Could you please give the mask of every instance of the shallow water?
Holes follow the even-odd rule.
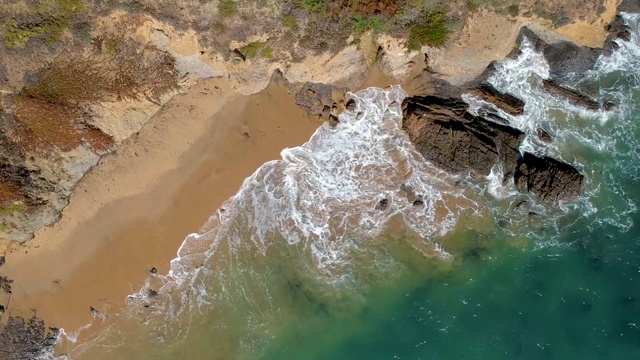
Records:
[[[588,112],[545,94],[539,80],[548,76],[548,67],[543,58],[525,45],[518,60],[503,60],[491,81],[497,87],[526,101],[525,115],[508,120],[529,135],[522,150],[558,157],[575,164],[586,175],[585,195],[578,201],[552,209],[497,182],[494,175],[482,183],[448,175],[423,162],[399,128],[402,89],[370,89],[353,95],[359,111],[343,113],[338,128],[322,127],[305,146],[283,151],[283,160],[267,163],[243,184],[241,190],[212,217],[202,233],[190,235],[180,249],[168,275],[152,276],[144,290],[129,297],[129,313],[107,319],[107,329],[94,339],[77,346],[70,356],[79,359],[257,359],[485,359],[508,358],[537,359],[640,359],[640,230],[638,224],[640,137],[640,45],[637,17],[628,16],[634,38],[610,58],[602,59],[594,71],[576,78],[574,85],[587,90],[602,100],[614,100],[619,106],[612,112]],[[554,139],[550,145],[539,141],[535,135],[539,127],[545,129]],[[408,188],[424,201],[415,207]]]

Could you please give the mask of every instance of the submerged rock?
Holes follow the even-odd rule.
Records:
[[[523,115],[525,103],[520,99],[512,95],[503,93],[494,88],[493,86],[485,82],[484,82],[475,88],[470,90],[470,93],[479,97],[485,101],[493,104],[507,113],[513,116]]]
[[[640,2],[636,0],[622,0],[618,5],[618,12],[640,13]]]
[[[479,117],[474,116],[467,111],[468,105],[461,99],[432,96],[421,97],[416,96],[405,99],[403,106],[403,128],[417,149],[425,158],[446,170],[456,173],[470,172],[479,177],[485,177],[490,174],[492,167],[496,164],[501,163],[504,169],[515,169],[519,155],[518,147],[524,136],[520,130]],[[509,171],[505,171],[505,178],[513,174]]]
[[[590,97],[577,91],[561,85],[554,81],[549,79],[543,79],[543,88],[550,94],[554,96],[565,98],[574,105],[582,107],[587,109],[596,111],[600,109],[600,106],[598,102]]]
[[[514,181],[517,188],[521,191],[532,192],[538,195],[541,201],[546,202],[566,201],[575,200],[580,194],[584,185],[584,176],[573,166],[550,157],[539,157],[530,153],[525,153],[523,157],[518,161],[518,166],[514,175]]]
[[[616,40],[629,41],[631,40],[631,35],[629,27],[626,25],[624,20],[621,15],[618,14],[612,22],[606,26],[606,29],[609,33],[605,41],[603,48],[604,54],[608,56],[612,54],[616,50],[620,47],[616,41]],[[620,9],[625,5],[621,4],[619,6],[619,11],[627,11]],[[636,5],[638,8],[636,12],[640,11],[640,5]],[[631,4],[627,4],[628,7]]]

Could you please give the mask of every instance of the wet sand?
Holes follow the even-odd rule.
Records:
[[[165,106],[138,134],[127,140],[115,153],[103,158],[98,166],[81,181],[58,223],[37,233],[34,239],[10,251],[1,272],[15,281],[8,311],[10,315],[30,317],[34,308],[47,325],[63,328],[68,335],[77,335],[80,340],[99,328],[101,317],[118,314],[124,308],[126,296],[138,290],[152,269],[161,273],[168,273],[170,261],[187,234],[198,231],[219,206],[236,192],[244,180],[266,161],[279,158],[282,149],[304,143],[322,122],[305,115],[282,85],[273,84],[266,90],[252,96],[242,96],[228,88],[226,80],[214,79],[201,82]],[[395,82],[375,67],[358,89],[374,86],[384,87]],[[69,344],[63,343],[60,352],[67,352]],[[87,324],[93,324],[89,330],[83,329]]]
[[[268,160],[277,159],[282,148],[303,144],[321,122],[306,118],[283,87],[275,85],[259,94],[248,96],[235,95],[223,79],[203,82],[170,103],[136,136],[125,144],[114,154],[104,159],[79,185],[60,221],[54,226],[38,232],[35,238],[8,254],[2,273],[15,281],[9,311],[11,315],[30,316],[32,307],[51,326],[64,328],[67,333],[73,333],[93,320],[91,306],[105,316],[119,312],[127,295],[137,290],[145,280],[150,269],[155,268],[161,273],[168,273],[168,265],[187,234],[197,231],[222,203],[236,192],[243,180]]]

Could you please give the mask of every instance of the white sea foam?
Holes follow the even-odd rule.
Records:
[[[237,194],[227,201],[209,220],[201,233],[189,235],[180,247],[167,276],[152,275],[143,289],[129,298],[132,304],[154,304],[151,308],[138,313],[132,305],[137,323],[150,324],[155,316],[161,319],[160,326],[166,326],[186,311],[188,323],[201,312],[223,302],[248,304],[247,323],[255,331],[277,320],[277,308],[266,285],[246,287],[243,279],[250,278],[259,284],[269,282],[269,275],[255,270],[247,260],[258,261],[275,245],[296,247],[309,270],[328,283],[338,284],[352,281],[352,255],[367,248],[369,240],[380,234],[393,216],[398,218],[423,238],[423,244],[446,257],[447,253],[435,239],[454,227],[458,213],[450,204],[466,197],[454,185],[459,179],[431,166],[417,153],[401,129],[401,104],[406,94],[397,86],[387,91],[372,88],[348,95],[356,102],[356,110],[343,112],[335,129],[325,123],[303,146],[282,150],[282,160],[268,162],[245,180]],[[485,183],[475,189],[495,203],[490,209],[495,220],[510,222],[519,235],[523,235],[520,225],[536,213],[539,228],[557,229],[562,218],[576,212],[593,219],[593,225],[612,225],[624,230],[631,226],[629,213],[637,211],[637,205],[626,197],[623,186],[615,182],[613,176],[599,178],[596,169],[605,168],[605,173],[629,171],[629,176],[638,177],[638,168],[628,169],[629,161],[620,166],[606,157],[608,162],[595,165],[573,154],[575,145],[598,152],[640,160],[637,141],[632,134],[639,126],[632,123],[633,95],[625,89],[639,89],[640,51],[638,36],[638,15],[624,15],[632,28],[632,42],[620,42],[620,49],[611,56],[599,59],[596,69],[583,77],[583,83],[602,81],[599,96],[614,98],[619,106],[612,112],[588,111],[547,94],[540,81],[549,77],[550,69],[544,58],[525,39],[519,58],[500,61],[489,81],[499,90],[521,98],[526,103],[523,115],[514,117],[470,94],[463,97],[475,115],[489,108],[527,135],[520,150],[564,159],[576,165],[586,176],[587,185],[584,196],[577,202],[562,204],[555,211],[514,190],[513,182],[502,183],[503,169],[495,165]],[[605,187],[611,188],[619,201],[604,207],[594,203]],[[240,340],[243,347],[258,348],[266,339],[246,337]],[[567,246],[546,231],[547,242],[540,242],[538,246]],[[537,136],[539,127],[551,134],[554,141],[544,144]],[[416,206],[406,197],[409,189],[423,200]],[[179,326],[174,336],[185,336],[190,326]],[[621,73],[616,82],[606,85],[607,75]],[[158,330],[157,341],[165,341],[167,335]],[[369,261],[373,264],[384,270],[385,262]],[[149,289],[159,292],[157,296],[149,296]],[[259,298],[266,299],[267,305],[257,303]],[[625,149],[617,138],[629,143]]]
[[[401,128],[402,113],[401,105],[406,93],[397,85],[387,91],[373,87],[347,96],[356,102],[356,111],[343,111],[335,128],[324,123],[303,146],[282,150],[282,160],[267,162],[244,182],[238,193],[226,202],[209,220],[202,233],[189,235],[178,250],[178,257],[171,262],[171,270],[167,276],[153,276],[143,290],[129,298],[148,301],[148,288],[158,289],[160,295],[173,300],[162,311],[174,315],[192,307],[208,306],[222,298],[233,286],[220,267],[223,260],[230,264],[230,259],[246,251],[265,255],[274,241],[284,241],[290,246],[299,246],[310,256],[309,268],[326,281],[340,283],[351,279],[352,253],[367,246],[366,242],[380,234],[392,217],[398,217],[424,240],[424,245],[446,257],[448,253],[434,239],[452,229],[459,214],[452,204],[463,198],[462,190],[454,188],[456,178],[428,164],[416,151]],[[211,281],[220,281],[220,292],[212,295],[208,291]],[[406,195],[412,192],[422,201],[415,202]]]
[[[494,167],[485,186],[486,192],[499,199],[511,199],[509,205],[496,205],[491,208],[494,216],[514,225],[515,233],[522,235],[521,223],[529,222],[528,217],[532,213],[541,214],[538,227],[558,229],[560,222],[566,227],[573,222],[562,218],[577,210],[584,217],[593,217],[593,224],[611,224],[624,231],[631,226],[628,214],[636,209],[636,205],[628,202],[620,185],[610,179],[604,179],[601,173],[625,171],[637,177],[637,167],[624,160],[628,157],[640,159],[639,146],[634,134],[637,130],[635,109],[640,85],[640,15],[622,14],[631,31],[631,40],[627,42],[618,40],[619,49],[610,56],[600,56],[593,70],[579,77],[579,81],[568,85],[576,88],[597,86],[596,97],[603,102],[611,100],[617,105],[612,111],[594,111],[572,104],[566,99],[549,94],[542,86],[542,80],[550,77],[550,68],[543,55],[535,51],[531,43],[526,39],[522,42],[520,55],[515,59],[505,59],[497,64],[496,70],[488,80],[495,87],[502,92],[511,94],[526,102],[522,116],[499,115],[526,134],[520,149],[541,156],[550,156],[564,160],[576,166],[585,176],[586,185],[584,194],[577,202],[563,203],[552,210],[537,203],[534,198],[513,192],[510,184],[503,184],[499,179],[499,169]],[[618,204],[608,211],[598,208],[598,198],[602,191],[611,192],[620,197]],[[487,106],[480,100],[468,95],[463,98],[476,113]],[[605,163],[585,158],[581,153],[595,152],[602,153],[603,158],[614,157]],[[542,142],[538,137],[538,129],[544,129],[553,139],[551,143]],[[544,238],[550,239],[548,244],[557,242],[553,234],[544,233]],[[521,213],[522,217],[512,215]]]

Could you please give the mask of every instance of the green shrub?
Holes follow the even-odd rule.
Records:
[[[222,33],[225,31],[225,27],[223,23],[221,22],[217,22],[212,25],[212,30],[218,33]]]
[[[319,13],[325,10],[326,9],[326,5],[325,0],[302,0],[301,7],[306,10],[313,13]]]
[[[406,46],[411,50],[417,50],[423,45],[438,47],[442,46],[445,44],[449,31],[447,25],[448,19],[446,13],[440,10],[431,11],[425,12],[419,17],[420,18],[409,25],[409,38]]]
[[[519,8],[518,4],[512,4],[507,8],[507,12],[512,16],[515,17],[519,15]]]
[[[8,215],[14,213],[18,212],[21,213],[25,212],[28,208],[25,204],[21,203],[17,203],[15,204],[11,204],[0,208],[0,216]]]
[[[261,53],[261,56],[264,58],[269,59],[273,58],[273,51],[272,47],[268,46],[265,46]]]
[[[384,28],[384,23],[382,19],[378,16],[374,16],[367,18],[360,17],[359,15],[355,15],[353,19],[353,25],[354,31],[359,32],[364,32],[369,30],[373,30],[375,32],[381,32]]]
[[[256,41],[248,44],[244,46],[239,49],[244,56],[248,58],[254,58],[259,55],[264,58],[273,58],[273,49],[265,42],[260,42]]]
[[[223,17],[231,17],[237,14],[237,7],[236,3],[232,0],[220,0],[218,7],[219,14]]]
[[[292,29],[297,29],[298,26],[295,17],[292,15],[287,15],[283,17],[282,21],[282,25],[287,28]]]
[[[479,0],[466,0],[466,5],[469,10],[473,11],[477,10],[480,6],[480,4]]]
[[[8,47],[19,48],[24,47],[29,40],[33,38],[43,37],[50,46],[58,42],[66,30],[71,26],[73,17],[80,12],[84,10],[84,4],[82,0],[54,0],[42,4],[34,10],[33,15],[43,19],[35,23],[19,24],[15,22],[7,27],[5,42]]]

